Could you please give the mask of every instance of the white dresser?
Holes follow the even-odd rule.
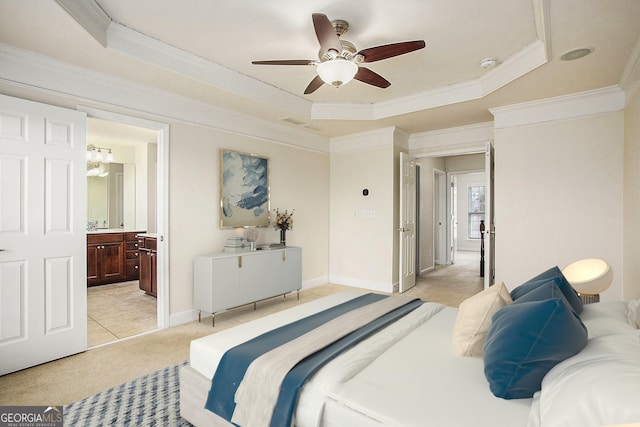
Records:
[[[301,290],[302,278],[301,267],[302,249],[298,247],[287,247],[282,249],[265,250],[237,253],[222,253],[197,256],[194,261],[194,308],[199,309],[199,320],[203,311],[212,314],[212,322],[215,322],[215,314],[225,310],[247,304],[254,303],[254,308],[257,301]]]

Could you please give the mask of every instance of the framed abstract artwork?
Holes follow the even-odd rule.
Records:
[[[269,225],[269,158],[256,155],[221,149],[220,154],[220,208],[221,228],[248,227],[265,227]]]

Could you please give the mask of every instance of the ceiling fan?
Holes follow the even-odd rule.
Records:
[[[348,21],[340,20],[330,21],[325,14],[313,13],[312,17],[314,28],[320,45],[319,60],[274,60],[252,61],[254,65],[309,65],[316,66],[318,75],[312,80],[305,90],[303,94],[311,94],[325,83],[338,87],[354,79],[381,88],[389,87],[391,83],[378,74],[360,64],[373,62],[412,52],[424,48],[427,44],[422,40],[394,43],[369,48],[358,51],[352,43],[345,40],[341,40],[340,36],[347,32],[349,27]]]

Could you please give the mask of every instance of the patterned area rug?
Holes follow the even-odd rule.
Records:
[[[192,425],[180,417],[179,406],[179,369],[188,362],[180,363],[163,369],[71,404],[64,407],[64,426],[170,426],[187,427]]]

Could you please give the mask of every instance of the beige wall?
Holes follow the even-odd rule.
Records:
[[[227,238],[242,235],[242,229],[221,229],[219,211],[219,149],[225,148],[269,157],[271,209],[291,210],[295,209],[293,230],[287,233],[287,245],[303,247],[303,261],[302,272],[304,284],[320,282],[325,283],[328,276],[329,178],[329,156],[325,154],[217,131],[210,129],[172,123],[170,133],[170,233],[171,237],[170,270],[170,310],[172,314],[192,309],[192,265],[194,257],[201,254],[221,252]],[[279,233],[271,227],[258,229],[260,234],[258,243],[279,242]]]
[[[602,114],[594,116],[495,129],[496,282],[503,281],[511,289],[547,268],[557,265],[561,268],[578,259],[596,257],[609,260],[614,272],[614,284],[601,295],[603,300],[622,299],[622,269],[623,143],[623,112]]]
[[[332,153],[330,169],[330,259],[329,269],[331,282],[390,292],[398,278],[393,276],[397,268],[394,253],[394,214],[394,185],[395,181],[394,148],[391,138],[386,132],[379,135],[364,135],[362,139],[371,141],[376,139],[382,142],[383,147]],[[369,190],[369,196],[363,196],[362,192],[365,188]],[[372,212],[374,217],[367,217],[366,212]]]
[[[622,295],[624,299],[640,299],[640,91],[637,91],[625,111],[624,144],[624,268],[623,276],[624,282]]]
[[[480,153],[478,154],[472,154],[451,156],[445,157],[445,167],[448,172],[459,172],[480,171],[484,171],[485,167],[485,153]]]

